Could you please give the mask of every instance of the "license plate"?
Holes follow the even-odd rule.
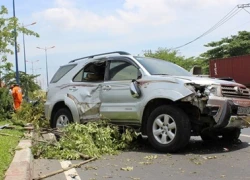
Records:
[[[250,114],[250,107],[238,107],[237,115],[238,114]]]

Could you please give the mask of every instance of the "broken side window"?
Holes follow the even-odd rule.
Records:
[[[73,79],[73,82],[97,82],[104,81],[104,77],[105,71],[106,61],[104,62],[92,62],[88,64],[81,70],[77,73]]]

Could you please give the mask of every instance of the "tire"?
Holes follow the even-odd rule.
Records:
[[[153,110],[148,119],[147,125],[147,129],[148,139],[150,143],[153,147],[159,151],[164,152],[175,152],[180,149],[186,146],[190,140],[191,128],[188,116],[180,109],[174,106],[166,105],[162,105],[164,106],[160,106]]]
[[[68,124],[73,122],[73,118],[71,113],[69,109],[67,108],[63,108],[61,109],[60,109],[56,112],[54,118],[53,116],[52,124],[52,128],[62,128],[67,126]]]
[[[223,140],[231,142],[236,141],[238,140],[241,133],[241,129],[237,128],[233,128],[235,129],[225,130],[227,131],[223,132],[222,136]]]

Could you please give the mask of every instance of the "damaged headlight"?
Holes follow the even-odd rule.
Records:
[[[191,91],[195,93],[195,86],[194,88],[193,84],[192,84],[186,83],[188,84],[184,84],[185,86],[186,87]]]
[[[215,96],[219,96],[219,86],[211,85],[209,87],[208,85],[205,89],[204,94],[206,94],[208,96],[212,95]]]

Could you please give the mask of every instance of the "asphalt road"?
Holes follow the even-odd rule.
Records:
[[[242,130],[243,131],[240,137],[241,143],[228,144],[228,143],[220,141],[205,143],[199,138],[192,138],[186,148],[181,152],[174,154],[162,154],[155,151],[149,146],[146,146],[139,151],[124,152],[115,156],[106,156],[102,158],[84,165],[78,168],[46,178],[46,180],[65,180],[63,179],[72,180],[96,180],[103,179],[126,180],[130,179],[135,180],[157,180],[164,179],[189,180],[200,179],[205,180],[209,179],[213,180],[218,179],[245,179],[250,179],[250,128]],[[46,160],[35,160],[34,167],[34,177],[38,177],[40,175],[45,175],[55,171],[59,170],[63,167],[67,167],[71,164],[75,164],[82,161],[68,161]]]

